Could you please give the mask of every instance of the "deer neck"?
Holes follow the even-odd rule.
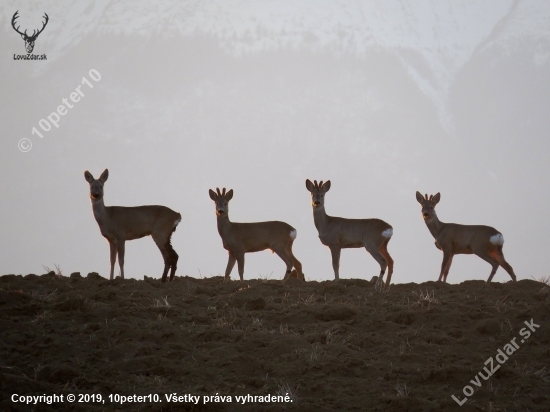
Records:
[[[106,206],[105,208],[103,197],[102,198],[98,200],[92,199],[91,200],[93,212],[95,218],[99,225],[100,224],[101,224],[107,220],[107,215]]]
[[[225,214],[221,216],[217,215],[217,225],[219,234],[223,237],[228,234],[231,230],[231,223],[229,219],[228,214]]]
[[[318,231],[319,231],[326,226],[328,220],[328,216],[326,213],[324,205],[323,206],[315,207],[314,206],[313,211],[314,223]]]
[[[430,232],[435,239],[438,239],[439,235],[444,227],[446,223],[441,222],[438,218],[436,213],[434,211],[434,216],[431,220],[430,222],[426,222],[426,224]]]

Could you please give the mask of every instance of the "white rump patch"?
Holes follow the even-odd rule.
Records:
[[[503,234],[502,236],[501,232],[490,237],[490,240],[491,244],[496,245],[503,245],[504,241]]]
[[[393,229],[391,228],[389,228],[387,229],[382,232],[382,236],[386,238],[388,238],[392,237],[393,233]]]
[[[295,229],[290,231],[290,236],[293,241],[295,239],[297,235],[297,231]]]

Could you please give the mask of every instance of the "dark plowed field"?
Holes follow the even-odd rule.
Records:
[[[456,285],[434,283],[392,285],[389,291],[377,291],[373,282],[362,280],[313,282],[262,280],[224,283],[222,278],[199,279],[184,277],[164,285],[157,279],[109,281],[96,275],[66,277],[50,275],[2,276],[0,282],[1,337],[0,342],[0,410],[69,411],[123,410],[128,411],[350,411],[550,411],[550,287],[540,282],[526,280],[507,284],[472,281]],[[63,403],[28,405],[12,402],[12,395],[64,395]],[[134,402],[122,404],[109,401],[108,395],[158,395],[161,402]],[[236,396],[283,395],[289,402],[262,402],[238,403]],[[103,402],[67,402],[66,395],[101,394]],[[460,408],[451,395],[463,402],[466,384],[473,393]],[[183,402],[168,402],[165,394],[178,394]],[[199,403],[185,402],[185,395],[201,396]],[[490,356],[497,370],[491,376]],[[204,404],[204,395],[213,396]]]

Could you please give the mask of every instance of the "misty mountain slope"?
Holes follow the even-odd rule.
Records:
[[[215,36],[223,48],[233,55],[286,49],[320,51],[325,50],[362,56],[370,50],[385,50],[395,54],[417,86],[436,105],[441,124],[449,132],[453,130],[452,116],[447,107],[448,94],[457,74],[469,60],[475,51],[495,44],[506,45],[506,54],[527,38],[538,41],[550,39],[550,4],[543,1],[454,2],[420,1],[411,2],[399,0],[365,4],[341,1],[322,4],[311,0],[298,2],[210,1],[192,2],[166,1],[152,5],[146,1],[133,2],[130,8],[124,1],[80,2],[44,5],[54,17],[48,29],[49,34],[39,39],[47,45],[53,60],[77,46],[84,37],[98,34],[136,36],[146,39],[153,36],[168,39],[176,37],[192,37],[199,34]],[[5,3],[0,12],[3,22],[10,18],[15,3]],[[548,44],[537,51],[539,65],[548,61]],[[28,11],[36,14],[38,6]]]

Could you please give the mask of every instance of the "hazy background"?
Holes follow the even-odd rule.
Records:
[[[211,276],[224,273],[227,256],[217,232],[214,206],[207,193],[209,188],[234,188],[229,214],[232,221],[284,220],[299,230],[294,249],[308,279],[333,279],[330,252],[318,240],[304,179],[332,180],[332,188],[326,198],[326,212],[335,216],[384,219],[395,228],[389,250],[395,261],[394,282],[437,280],[442,257],[421,217],[414,191],[443,194],[437,209],[441,221],[494,226],[505,235],[505,255],[520,279],[549,275],[549,175],[550,85],[550,2],[543,0],[445,1],[259,1],[85,1],[73,1],[3,1],[0,5],[1,132],[0,147],[0,274],[44,273],[42,266],[60,265],[63,273],[96,271],[108,277],[109,249],[93,217],[84,172],[87,168],[96,178],[108,166],[111,175],[105,186],[105,205],[165,204],[184,216],[172,239],[179,256],[178,275]],[[128,277],[161,276],[163,261],[151,238],[127,242],[125,271]],[[342,251],[341,278],[369,278],[379,273],[378,264],[361,248]],[[81,87],[85,95],[42,140],[30,132],[81,84],[85,75],[95,88]],[[246,255],[245,278],[282,278],[286,266],[268,251]],[[44,11],[51,19],[36,41],[34,54],[47,54],[48,61],[14,61],[13,54],[25,54],[24,42],[11,26],[11,18],[19,9],[21,29],[39,29]],[[448,280],[487,279],[491,266],[475,256],[459,255],[454,260]],[[19,139],[30,138],[34,147],[26,154],[18,150]],[[87,74],[91,68],[100,72],[101,80],[95,84]],[[494,280],[509,281],[509,277],[501,267]]]

